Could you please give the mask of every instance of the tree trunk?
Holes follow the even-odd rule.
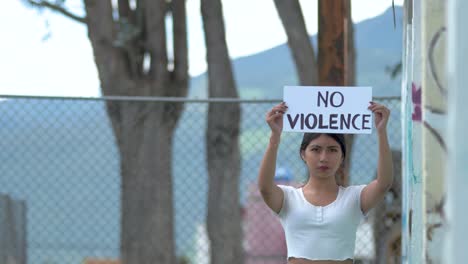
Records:
[[[163,103],[134,103],[122,103],[121,111],[130,114],[125,114],[128,124],[120,138],[121,170],[122,179],[121,206],[122,213],[121,224],[122,229],[121,236],[121,255],[122,263],[167,263],[175,264],[175,248],[173,236],[174,225],[172,199],[173,201],[171,169],[172,136],[175,128],[163,119],[163,115],[169,115],[164,110]]]
[[[299,79],[301,85],[317,85],[318,81],[318,71],[313,47],[307,32],[303,15],[298,0],[274,0],[275,4],[288,38],[288,45],[292,53]]]
[[[239,197],[240,158],[239,139],[240,113],[240,104],[236,103],[210,103],[208,111],[208,118],[206,132],[207,162],[209,177],[209,186],[207,227],[211,248],[211,263],[220,264],[233,264],[244,263],[242,243],[242,233]],[[227,48],[221,2],[220,0],[201,0],[201,6],[207,50],[209,85],[209,97],[221,97],[238,98],[237,92]]]
[[[320,85],[327,86],[343,86],[345,83],[345,21],[344,19],[346,15],[345,5],[345,1],[339,0],[319,0],[319,22],[318,41],[319,51],[318,55],[319,75],[319,79]]]
[[[356,65],[355,67],[356,59],[356,52],[354,42],[354,27],[351,15],[351,4],[350,0],[345,0],[345,9],[346,7],[345,16],[345,54],[345,81],[344,85],[348,86],[352,86],[356,85]],[[349,174],[350,164],[352,157],[352,149],[354,142],[354,134],[346,134],[346,140],[347,156],[345,160],[345,174],[342,180],[343,182],[348,183],[349,179]]]
[[[354,38],[354,25],[352,20],[351,11],[351,0],[345,0],[345,9],[346,7],[345,16],[345,58],[345,85],[354,86],[356,83],[356,52]]]
[[[351,5],[349,0],[319,0],[319,31],[318,35],[319,51],[318,55],[319,75],[319,84],[322,86],[337,86],[354,85],[354,44],[353,29],[350,12]],[[338,184],[345,186],[349,184],[349,172],[352,149],[354,139],[352,135],[346,135],[347,147],[347,155],[345,161],[345,170],[337,179]]]
[[[107,101],[107,112],[111,122],[119,150],[121,167],[121,261],[125,264],[175,264],[174,225],[171,166],[172,139],[176,125],[181,113],[182,104],[172,104],[156,102]],[[185,13],[185,0],[172,0],[170,10],[165,0],[153,1],[137,1],[136,10],[130,9],[129,1],[119,0],[119,20],[115,20],[111,1],[97,0],[85,0],[88,33],[93,49],[102,89],[103,95],[150,96],[186,96],[188,84],[188,68]],[[174,35],[174,64],[169,67],[166,45],[165,18],[167,10],[172,12]],[[148,58],[149,66],[143,65],[144,57]],[[132,29],[134,33],[129,34],[127,29]]]

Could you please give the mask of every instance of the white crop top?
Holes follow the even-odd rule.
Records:
[[[301,188],[297,188],[289,186],[278,185],[283,190],[284,196],[283,205],[278,215],[285,233],[287,247],[288,257],[301,258],[312,260],[345,260],[354,258],[355,241],[357,228],[363,216],[360,206],[360,194],[365,185],[352,186],[346,187],[340,187],[336,200],[326,206],[316,206],[307,201]]]

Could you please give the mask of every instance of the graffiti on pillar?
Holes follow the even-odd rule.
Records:
[[[413,107],[412,120],[416,122],[421,122],[422,120],[421,100],[421,85],[418,86],[418,85],[413,82],[412,85],[412,97]]]
[[[424,142],[426,150],[424,156],[426,163],[425,167],[426,181],[426,236],[427,246],[425,250],[427,263],[439,263],[442,259],[442,251],[444,228],[446,225],[444,209],[445,195],[445,191],[444,187],[445,183],[445,163],[447,151],[445,136],[447,89],[445,85],[445,52],[446,28],[444,25],[431,29],[433,22],[428,21],[426,24],[431,32],[426,40],[428,44],[426,50],[427,54],[425,63],[427,67],[425,81],[426,86],[422,92],[425,97],[421,122],[425,131],[426,138]],[[443,13],[439,14],[443,17]],[[424,95],[427,91],[428,95]]]
[[[428,60],[430,72],[433,79],[436,85],[444,99],[448,98],[447,97],[447,90],[442,83],[441,76],[438,72],[436,65],[437,65],[436,61],[435,54],[436,49],[440,48],[440,44],[446,32],[446,27],[442,26],[433,36],[430,42],[428,53]]]

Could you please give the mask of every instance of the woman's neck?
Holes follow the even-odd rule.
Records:
[[[318,191],[323,191],[327,192],[332,191],[337,191],[338,189],[338,185],[334,177],[329,178],[325,179],[321,179],[314,177],[310,176],[308,182],[302,187],[305,189],[310,190],[315,192]]]

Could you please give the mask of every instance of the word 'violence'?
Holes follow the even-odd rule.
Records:
[[[327,115],[310,113],[308,114],[297,114],[293,116],[289,114],[286,115],[290,126],[293,130],[297,125],[302,129],[306,128],[309,129],[327,129],[336,130],[349,129],[364,130],[371,129],[370,122],[371,114],[331,114]]]

